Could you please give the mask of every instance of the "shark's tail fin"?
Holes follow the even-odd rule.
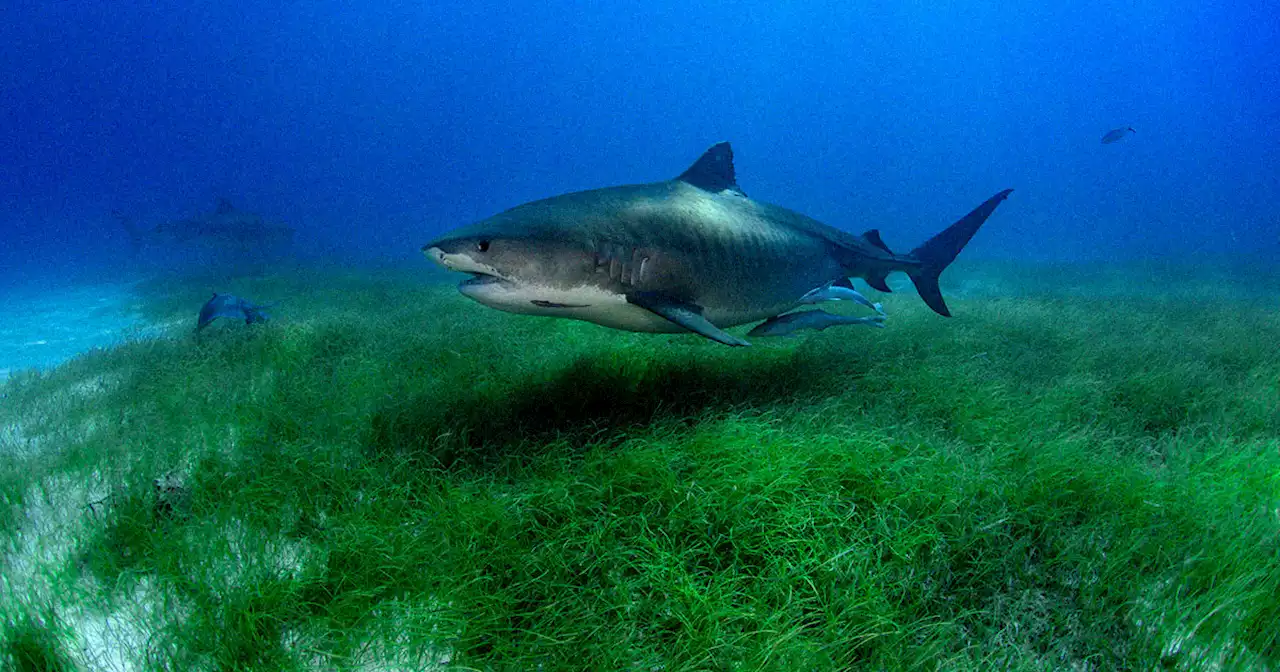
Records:
[[[909,256],[920,263],[919,267],[909,273],[921,297],[931,309],[943,316],[951,316],[939,288],[939,275],[956,257],[1001,202],[1011,193],[1012,189],[1007,189],[993,196],[955,223],[912,251]]]
[[[118,220],[125,231],[130,243],[130,252],[136,255],[141,248],[143,243],[143,232],[131,218],[118,211],[113,211],[112,215]]]

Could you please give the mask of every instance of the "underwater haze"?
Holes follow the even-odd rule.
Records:
[[[0,9],[0,668],[20,670],[1119,670],[1280,670],[1280,86],[1280,21],[1263,1],[948,2],[586,2],[5,0]],[[676,333],[633,333],[546,315],[581,308],[571,298],[521,297],[518,316],[476,303],[500,284],[473,263],[492,241],[450,232],[526,202],[587,189],[670,180],[694,226],[734,184],[748,196],[803,213],[852,236],[780,218],[832,245],[769,256],[744,242],[713,259],[700,280],[764,294],[790,278],[735,272],[843,251],[866,284],[830,278],[796,296],[843,299],[833,315],[775,316],[751,331],[701,318],[715,308],[631,292],[621,306]],[[596,247],[594,274],[641,278],[650,260]],[[942,284],[916,291],[925,266]],[[576,213],[589,198],[554,202]]]
[[[1017,212],[974,244],[971,255],[1062,260],[1198,254],[1276,254],[1280,249],[1279,40],[1266,3],[1090,2],[1060,7],[1008,7],[990,3],[534,3],[152,3],[32,2],[8,2],[1,31],[4,155],[0,184],[5,276],[106,263],[126,250],[113,210],[154,222],[209,209],[220,196],[295,225],[315,244],[364,257],[411,257],[433,234],[525,201],[566,191],[672,177],[714,141],[732,140],[746,192],[855,232],[880,227],[894,248],[915,244],[989,193],[1014,186]],[[1107,129],[1132,126],[1138,132],[1113,146],[1098,142]]]

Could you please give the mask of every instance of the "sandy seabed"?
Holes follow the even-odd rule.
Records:
[[[138,312],[138,300],[132,293],[132,284],[114,284],[76,285],[46,289],[26,288],[0,290],[0,300],[7,308],[0,312],[0,382],[20,371],[33,368],[43,370],[54,367],[80,354],[96,348],[108,347],[140,333],[147,325]]]

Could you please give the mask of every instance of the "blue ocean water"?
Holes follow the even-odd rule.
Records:
[[[895,249],[913,246],[1000,188],[1016,188],[998,223],[975,239],[965,256],[1031,260],[1118,260],[1153,257],[1280,257],[1280,26],[1266,2],[1101,1],[1039,6],[976,2],[571,2],[208,2],[169,3],[9,0],[0,14],[0,297],[13,306],[19,294],[117,279],[132,257],[115,212],[149,225],[211,211],[220,197],[296,228],[299,250],[351,261],[419,260],[418,246],[441,231],[525,201],[566,191],[673,177],[715,141],[733,141],[741,185],[755,198],[782,204],[854,232],[876,227]],[[1108,129],[1131,126],[1137,131],[1113,145],[1099,142]],[[22,333],[16,341],[41,341],[39,333]]]

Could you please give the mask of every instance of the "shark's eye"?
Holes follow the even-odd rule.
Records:
[[[477,248],[479,252],[483,253],[488,251],[490,247],[490,241],[486,240],[482,240],[477,243]]]

